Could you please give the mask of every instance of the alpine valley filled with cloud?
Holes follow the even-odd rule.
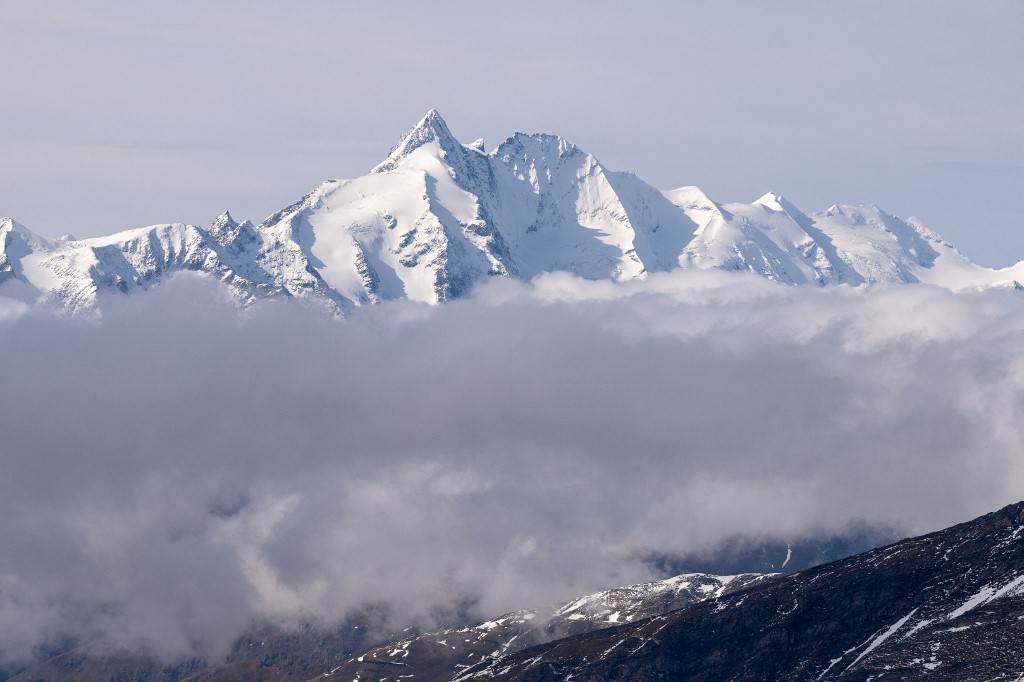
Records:
[[[66,682],[879,681],[1024,682],[1024,70],[1024,4],[1013,0],[860,0],[856,3],[704,1],[334,2],[0,0],[0,675],[0,682]]]
[[[4,475],[0,482],[0,624],[3,661],[13,679],[400,679],[519,679],[861,677],[882,672],[988,675],[1019,668],[1024,544],[1019,506],[957,529],[816,569],[810,567],[967,519],[1014,501],[1024,487],[1024,292],[1024,264],[997,270],[975,265],[924,225],[871,206],[838,205],[808,214],[773,192],[750,203],[717,203],[693,186],[661,192],[553,135],[513,135],[493,149],[459,143],[436,111],[430,111],[366,177],[324,184],[258,225],[222,214],[209,226],[162,224],[91,239],[45,239],[10,219],[3,221],[2,343]]]

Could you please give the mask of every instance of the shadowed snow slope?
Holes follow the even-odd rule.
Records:
[[[660,192],[632,174],[610,171],[591,155],[557,135],[516,133],[487,154],[481,141],[460,144],[437,111],[432,109],[401,139],[385,160],[362,178],[326,181],[305,197],[257,225],[236,222],[225,212],[208,228],[183,224],[149,226],[94,239],[48,241],[9,219],[0,219],[0,296],[55,303],[72,311],[94,309],[103,293],[143,289],[180,270],[203,272],[225,283],[242,303],[269,296],[308,298],[343,313],[356,306],[399,297],[434,304],[461,296],[487,277],[531,278],[543,272],[564,271],[589,279],[631,280],[655,271],[688,268],[751,271],[775,281],[793,284],[931,283],[956,290],[992,286],[1019,287],[1024,277],[1024,262],[1002,270],[979,267],[914,219],[903,220],[874,206],[834,206],[822,213],[806,214],[779,195],[769,193],[751,203],[717,204],[695,186]]]

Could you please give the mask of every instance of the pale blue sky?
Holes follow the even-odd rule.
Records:
[[[1024,254],[1024,8],[1023,2],[636,2],[396,3],[368,2],[0,2],[0,161],[0,211],[45,234],[91,235],[154,222],[185,221],[206,224],[225,207],[239,217],[261,218],[300,197],[323,178],[359,175],[384,157],[396,138],[430,107],[440,108],[456,135],[467,142],[482,134],[490,146],[515,130],[555,132],[569,138],[614,169],[631,170],[661,188],[697,183],[718,200],[751,200],[769,189],[782,193],[809,212],[836,202],[872,202],[903,216],[917,215],[982,264],[1006,265]]]

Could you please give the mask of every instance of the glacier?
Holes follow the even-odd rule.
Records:
[[[218,279],[243,306],[261,298],[286,297],[321,303],[340,316],[359,306],[397,298],[435,304],[467,295],[479,282],[495,277],[529,279],[546,272],[567,272],[585,279],[633,280],[676,268],[748,271],[783,284],[858,287],[889,283],[927,283],[957,291],[993,287],[1022,288],[1024,261],[1000,270],[977,265],[915,218],[902,219],[873,205],[834,205],[822,212],[806,213],[772,191],[750,203],[718,203],[692,185],[662,192],[631,173],[609,170],[590,154],[557,135],[516,133],[488,152],[482,140],[461,144],[437,111],[432,109],[397,143],[386,159],[361,178],[325,181],[300,200],[256,224],[222,213],[207,227],[181,223],[159,224],[89,239],[46,239],[10,218],[0,218],[0,296],[77,312],[97,310],[105,296],[142,291],[184,270]]]

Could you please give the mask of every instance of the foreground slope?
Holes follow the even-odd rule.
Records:
[[[722,576],[692,574],[604,591],[574,599],[550,611],[515,611],[480,624],[402,636],[384,645],[369,633],[386,629],[385,621],[350,620],[329,631],[308,628],[295,633],[266,630],[242,639],[225,665],[195,660],[163,665],[130,652],[72,650],[19,675],[18,680],[96,679],[177,680],[334,680],[605,680],[609,679],[762,680],[767,679],[812,680],[854,679],[1017,680],[1024,674],[1024,505],[1023,501],[970,522],[793,574]]]
[[[665,580],[611,589],[574,599],[550,611],[516,611],[477,625],[410,636],[364,652],[318,679],[375,681],[382,682],[399,678],[446,679],[477,663],[534,645],[574,634],[589,632],[666,613],[703,600],[714,598],[775,577],[763,574],[746,574],[735,576],[716,576],[704,574],[684,574]]]
[[[726,576],[687,573],[665,580],[609,589],[574,599],[549,610],[524,610],[505,614],[487,622],[427,632],[412,632],[412,628],[386,638],[383,634],[390,629],[388,609],[370,609],[351,615],[333,627],[309,624],[292,631],[263,625],[238,640],[226,660],[218,663],[192,658],[169,662],[159,660],[140,651],[94,641],[55,656],[9,679],[18,682],[125,680],[187,680],[195,682],[294,681],[313,679],[352,680],[385,680],[414,673],[418,679],[445,679],[481,660],[565,636],[649,618],[706,599],[710,599],[775,576],[764,574]]]
[[[1020,679],[1024,672],[1024,503],[1018,503],[970,522],[768,582],[637,623],[567,638],[481,663],[455,677],[459,680],[594,680],[625,679],[748,680],[913,679],[962,680]]]
[[[354,307],[400,297],[433,304],[466,295],[474,285],[491,277],[530,279],[543,272],[564,271],[589,279],[629,280],[676,268],[746,270],[785,284],[852,285],[925,282],[954,289],[1019,285],[1024,278],[1024,261],[1010,268],[989,269],[974,264],[918,221],[901,219],[873,206],[836,205],[821,213],[805,213],[780,195],[769,193],[751,203],[716,203],[696,186],[660,191],[633,174],[613,171],[569,141],[555,135],[515,133],[488,153],[481,140],[466,146],[456,138],[438,112],[432,109],[401,139],[386,159],[361,178],[327,181],[258,225],[236,222],[226,212],[207,227],[177,223],[149,226],[94,239],[44,239],[9,218],[0,218],[0,295],[53,303],[73,311],[94,309],[105,295],[143,290],[181,271],[199,272],[223,282],[243,304],[261,297],[291,297],[317,301],[342,314]]]

